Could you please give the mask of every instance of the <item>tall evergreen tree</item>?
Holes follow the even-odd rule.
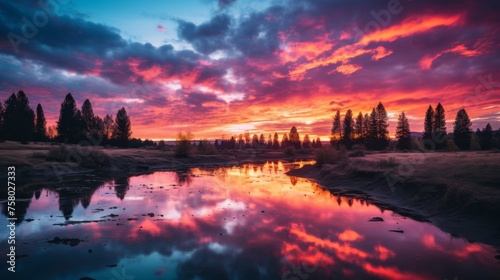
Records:
[[[336,144],[342,137],[342,128],[341,123],[340,110],[337,110],[333,120],[332,125],[330,141],[332,146]]]
[[[370,117],[368,113],[365,113],[363,120],[363,131],[362,135],[363,141],[368,137],[370,124]]]
[[[279,149],[280,146],[278,133],[276,131],[273,137],[273,149]]]
[[[93,129],[91,130],[90,141],[91,141],[93,145],[99,145],[104,143],[105,139],[105,127],[104,122],[99,116],[95,116],[93,122]]]
[[[426,112],[424,122],[424,126],[423,139],[425,140],[429,139],[432,140],[432,137],[434,125],[434,111],[431,105],[430,104]]]
[[[259,142],[259,136],[258,138],[257,134],[254,134],[252,138],[252,147],[255,148],[258,146]]]
[[[376,109],[377,125],[377,135],[378,149],[384,149],[388,146],[389,142],[388,120],[388,116],[384,106],[383,106],[382,102],[379,102]]]
[[[457,147],[464,150],[469,149],[471,144],[471,137],[472,132],[470,128],[471,124],[470,118],[467,113],[464,109],[460,109],[457,113],[456,118],[454,124],[454,129],[453,133],[454,137],[454,141]]]
[[[442,149],[445,147],[446,143],[446,138],[447,134],[446,130],[446,126],[445,111],[441,103],[438,103],[435,110],[434,115],[434,119],[432,128],[433,138],[434,143],[435,141],[436,149]]]
[[[492,148],[493,135],[493,131],[491,126],[488,122],[486,126],[482,131],[479,140],[479,142],[482,150],[488,150]]]
[[[289,138],[287,133],[284,133],[283,137],[282,138],[281,144],[281,148],[286,148],[291,145],[290,144]]]
[[[113,131],[114,131],[114,122],[113,117],[107,114],[104,119],[103,122],[103,134],[105,142],[109,141],[111,139]]]
[[[318,148],[322,148],[322,143],[319,137],[317,137],[316,140],[316,147]]]
[[[354,126],[352,111],[350,108],[346,113],[344,117],[343,126],[343,135],[342,142],[346,147],[347,149],[351,149],[353,144]]]
[[[293,126],[290,131],[289,135],[289,139],[291,144],[292,145],[297,149],[301,149],[301,143],[299,134],[295,126]]]
[[[59,117],[57,124],[57,132],[59,141],[71,143],[77,143],[81,139],[80,135],[81,131],[81,118],[80,120],[77,114],[78,110],[77,111],[76,103],[71,94],[72,93],[68,93],[65,98],[61,105]]]
[[[304,137],[303,144],[303,148],[306,149],[310,149],[311,147],[311,142],[310,138],[308,134],[307,133]]]
[[[377,128],[378,130],[377,119],[377,114],[375,110],[375,108],[373,108],[371,113],[369,117],[368,126],[368,132],[365,144],[368,149],[376,149],[377,145],[377,139],[378,133]]]
[[[132,133],[131,130],[131,124],[130,119],[124,107],[122,107],[117,113],[115,118],[115,122],[113,134],[113,138],[115,141],[116,145],[124,147],[128,145],[129,140]]]
[[[46,119],[45,118],[43,109],[41,105],[42,104],[38,104],[36,109],[36,113],[35,134],[35,140],[39,141],[43,141],[47,139]]]
[[[263,133],[261,133],[261,135],[259,137],[259,144],[261,147],[265,147],[266,143],[265,141],[265,137]]]
[[[364,123],[363,115],[360,111],[356,119],[355,126],[355,138],[359,141],[361,141],[363,137],[363,133]]]
[[[82,117],[84,125],[83,130],[85,130],[85,133],[84,133],[87,138],[91,135],[96,128],[95,119],[96,121],[94,114],[92,106],[89,100],[90,99],[86,99],[83,104],[81,110]]]
[[[398,122],[396,130],[396,134],[395,136],[398,140],[397,144],[397,148],[401,150],[409,150],[411,147],[411,134],[408,120],[404,112],[403,112],[399,115],[398,120]]]
[[[29,99],[23,91],[19,91],[16,96],[14,93],[5,101],[5,109],[3,117],[5,135],[7,140],[21,141],[25,142],[31,140],[34,135],[34,119],[35,115],[33,110],[29,106]]]

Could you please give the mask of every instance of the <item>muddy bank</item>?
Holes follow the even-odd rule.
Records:
[[[483,153],[460,153],[456,155],[436,154],[427,155],[422,163],[412,165],[413,172],[401,176],[401,166],[408,162],[403,160],[408,154],[371,155],[360,159],[347,158],[336,164],[319,167],[310,165],[288,172],[288,175],[312,179],[334,194],[362,198],[384,209],[388,209],[420,221],[427,221],[432,223],[453,236],[465,238],[469,241],[486,243],[500,248],[500,181],[500,155]],[[463,160],[454,164],[454,158],[459,158]],[[398,180],[394,181],[395,176],[400,176]],[[387,157],[392,157],[388,163]]]

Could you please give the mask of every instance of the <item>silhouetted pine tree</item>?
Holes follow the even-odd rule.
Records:
[[[380,150],[384,149],[388,146],[389,142],[388,119],[387,113],[384,106],[383,106],[382,102],[379,102],[376,109],[377,127],[377,145],[376,149]]]
[[[317,137],[316,140],[316,147],[318,148],[322,148],[322,143],[319,137]]]
[[[268,149],[272,149],[273,143],[272,136],[273,135],[269,134],[266,147]]]
[[[332,146],[335,146],[342,137],[342,130],[340,114],[340,110],[337,110],[333,120],[332,125],[331,133],[330,142]]]
[[[36,116],[35,131],[35,135],[34,139],[37,141],[43,141],[47,140],[47,136],[46,121],[44,114],[43,108],[42,108],[41,104],[38,104],[36,110]]]
[[[409,150],[411,147],[411,134],[407,117],[406,117],[404,112],[403,112],[399,115],[398,120],[398,122],[396,130],[396,135],[394,136],[398,139],[397,144],[397,148],[401,150]]]
[[[282,149],[287,148],[289,145],[290,147],[290,142],[288,136],[287,132],[286,134],[285,132],[282,138],[281,145],[281,147]]]
[[[34,133],[34,119],[35,115],[33,110],[29,106],[29,99],[23,91],[19,91],[16,96],[14,93],[5,101],[5,110],[3,116],[5,139],[25,142],[33,139]]]
[[[257,148],[257,147],[259,143],[259,136],[258,138],[257,134],[254,134],[252,138],[252,146],[253,148]]]
[[[363,130],[364,122],[363,115],[360,111],[356,119],[355,126],[355,138],[357,142],[362,142],[363,136]]]
[[[453,132],[455,145],[461,149],[465,150],[470,148],[471,140],[471,136],[472,132],[470,128],[471,122],[467,113],[463,108],[457,112],[456,119],[454,123],[454,130]]]
[[[488,150],[492,148],[493,135],[493,131],[491,126],[488,122],[486,126],[483,130],[482,130],[479,138],[479,142],[482,150]]]
[[[367,137],[365,141],[365,144],[368,149],[376,149],[377,145],[377,137],[378,133],[377,128],[378,128],[377,123],[377,114],[375,110],[375,108],[373,108],[371,113],[369,117],[368,128],[368,133]]]
[[[303,148],[306,149],[310,149],[311,147],[311,142],[310,138],[308,134],[307,133],[304,137],[303,144]]]
[[[72,143],[76,143],[80,140],[81,126],[81,121],[77,115],[78,109],[77,111],[76,103],[71,94],[72,93],[68,93],[65,98],[61,105],[59,119],[57,123],[57,129],[58,137],[59,141],[63,142]]]
[[[81,132],[85,135],[86,139],[91,137],[91,135],[96,132],[92,132],[96,129],[95,118],[91,103],[90,103],[89,99],[86,99],[83,104],[81,110],[82,118],[84,125],[82,128],[83,132]]]
[[[296,148],[294,149],[301,149],[301,143],[299,134],[295,126],[293,126],[290,131],[289,138],[290,143]]]
[[[363,127],[362,138],[364,142],[367,138],[369,133],[370,120],[370,117],[368,113],[365,113],[364,117],[363,118]]]
[[[228,142],[228,149],[235,149],[236,147],[236,140],[234,136],[232,136]]]
[[[280,146],[278,133],[276,131],[273,138],[273,149],[279,149]]]
[[[117,113],[115,118],[115,122],[113,134],[113,141],[114,139],[116,145],[124,147],[127,146],[130,137],[132,133],[131,130],[131,124],[130,119],[124,107],[122,107]]]
[[[260,148],[264,148],[266,146],[265,137],[263,133],[261,133],[261,135],[259,137],[259,144]]]
[[[433,137],[434,138],[432,138],[435,143],[436,149],[443,149],[446,145],[446,138],[447,134],[446,130],[446,126],[445,111],[441,103],[438,103],[435,110],[434,115],[434,120],[432,129]]]
[[[432,140],[432,137],[434,125],[434,111],[431,105],[430,104],[426,112],[424,121],[424,125],[423,140]]]
[[[346,147],[346,148],[350,150],[351,149],[353,144],[354,126],[352,111],[350,108],[346,113],[344,118],[343,125],[343,133],[342,142]]]

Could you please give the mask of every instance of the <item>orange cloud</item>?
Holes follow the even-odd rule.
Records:
[[[310,52],[308,58],[311,61],[297,66],[294,70],[290,71],[291,78],[294,80],[301,80],[307,71],[318,67],[327,66],[334,64],[342,63],[334,70],[345,75],[349,75],[361,69],[361,66],[354,66],[349,64],[349,61],[354,58],[367,53],[374,53],[372,59],[376,61],[392,54],[393,50],[388,50],[381,46],[372,49],[366,48],[370,43],[385,42],[392,42],[400,38],[407,37],[419,33],[425,32],[437,27],[444,26],[453,26],[459,24],[462,17],[461,15],[456,15],[452,16],[419,16],[410,18],[397,25],[370,33],[362,37],[359,42],[341,47],[337,49],[329,56],[325,58],[311,58],[316,53]],[[317,50],[323,50],[320,48],[314,48]],[[346,38],[344,35],[342,38]]]
[[[435,55],[431,55],[423,57],[420,61],[419,64],[422,69],[430,69],[434,60],[435,60],[444,54],[449,53],[455,53],[464,56],[469,57],[478,56],[484,53],[481,50],[477,49],[468,49],[465,45],[461,44],[451,48],[443,51]]]
[[[460,15],[449,16],[427,15],[419,16],[412,17],[402,22],[401,24],[373,32],[362,37],[358,44],[365,46],[371,43],[378,42],[392,42],[400,38],[407,37],[418,33],[422,33],[441,26],[455,26],[461,22],[462,16]]]

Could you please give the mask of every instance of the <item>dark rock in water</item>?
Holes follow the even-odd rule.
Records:
[[[500,259],[500,255],[496,255],[495,257],[496,259]]]
[[[112,264],[110,265],[106,265],[106,267],[117,267],[117,265],[116,264]]]
[[[84,277],[80,278],[80,280],[96,280],[93,278],[87,277]]]
[[[147,215],[150,217],[154,217],[154,213],[148,213]]]
[[[92,253],[92,249],[90,249],[89,248],[88,253]]]
[[[26,222],[31,222],[35,219],[25,219]]]
[[[368,220],[370,222],[383,222],[384,220],[383,218],[379,217],[374,217]]]
[[[400,230],[399,229],[395,230],[388,230],[391,232],[404,233],[404,230]]]
[[[47,241],[48,243],[61,244],[68,245],[72,247],[74,247],[78,245],[82,240],[81,240],[77,238],[62,238],[56,237],[52,240]]]
[[[108,215],[100,217],[103,218],[114,218],[120,216],[116,214],[110,214]]]

